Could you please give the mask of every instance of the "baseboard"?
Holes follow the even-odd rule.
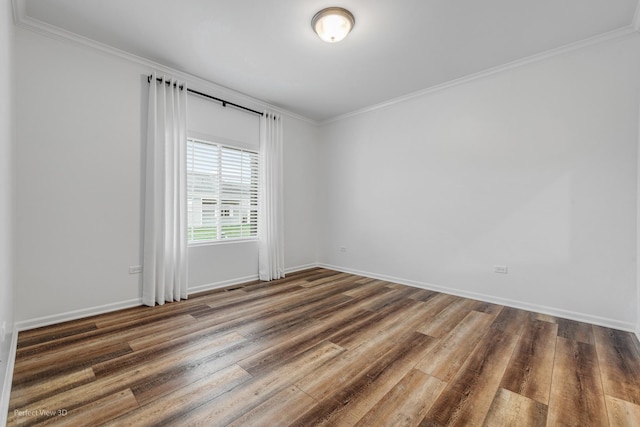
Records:
[[[640,326],[632,323],[551,307],[544,306],[462,290],[375,273],[322,263],[313,263],[287,268],[285,272],[290,273],[318,267],[392,282],[425,289],[483,301],[550,315],[626,331],[634,332],[640,342]],[[69,321],[142,305],[141,298],[126,301],[62,313],[54,315],[16,322],[12,342],[15,358],[15,347],[13,340],[17,346],[17,332]],[[189,295],[197,293],[240,284],[253,281],[258,279],[258,275],[252,275],[193,287],[188,289]]]
[[[187,290],[189,295],[232,286],[254,281],[259,279],[258,274],[222,281],[191,287]],[[312,268],[318,267],[317,263],[303,265],[285,268],[285,274],[287,274]]]
[[[98,306],[85,309],[76,310],[58,314],[27,320],[16,322],[16,328],[17,332],[64,322],[101,314],[142,305],[142,300],[139,298],[126,301]]]
[[[222,281],[191,287],[188,290],[188,294],[191,295],[197,293],[208,291],[244,283],[257,280],[259,279],[258,274],[254,275]]]
[[[289,267],[285,269],[285,273],[287,274],[310,269],[319,267],[319,264],[315,263],[311,263],[309,264],[292,267]]]
[[[368,272],[332,265],[319,263],[318,266],[323,268],[396,283],[458,296],[511,307],[578,321],[620,330],[631,332],[635,332],[640,338],[640,334],[635,325],[630,322],[624,322],[614,319],[600,317],[571,311],[558,308],[545,306],[478,293],[472,292],[421,282],[374,273]]]
[[[142,300],[136,299],[78,310],[16,322],[15,327],[17,332],[55,324],[110,312],[142,305]],[[192,287],[187,290],[189,295],[205,291],[231,286],[256,280],[258,279],[258,274],[254,275],[243,277]],[[314,263],[300,266],[290,267],[285,270],[286,274],[306,269],[317,267],[318,265]]]
[[[7,420],[9,408],[10,395],[12,384],[12,380],[15,362],[17,347],[17,343],[18,333],[17,328],[14,327],[5,372],[5,379],[0,397],[0,426],[4,426],[7,424]]]

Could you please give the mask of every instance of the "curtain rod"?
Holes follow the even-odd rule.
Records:
[[[221,103],[224,108],[228,105],[262,116],[265,115],[261,112],[230,102],[207,94],[188,88],[187,87],[187,91],[194,94],[213,100],[217,101]],[[162,78],[156,78],[157,82],[162,82]],[[148,78],[149,84],[152,78],[151,74]],[[165,81],[166,85],[171,83],[169,81]],[[183,86],[180,86],[181,91],[183,88]]]

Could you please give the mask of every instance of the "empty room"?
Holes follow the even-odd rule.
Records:
[[[640,2],[636,0],[307,0],[222,1],[209,0],[1,0],[0,19],[0,426],[125,426],[640,426]]]

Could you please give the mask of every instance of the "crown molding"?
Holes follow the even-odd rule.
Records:
[[[416,98],[429,95],[450,88],[471,82],[484,79],[497,74],[554,57],[603,43],[639,35],[637,30],[632,26],[628,26],[623,28],[599,35],[533,55],[485,70],[465,76],[398,97],[360,109],[331,118],[320,122],[321,126],[370,112],[386,108]]]
[[[13,0],[11,1],[12,5],[14,24],[17,25],[22,21],[26,13],[26,4],[24,0]]]
[[[452,80],[379,103],[330,118],[325,120],[317,121],[290,111],[282,109],[245,94],[200,77],[153,61],[79,35],[30,17],[26,16],[26,0],[12,0],[15,25],[63,42],[70,42],[92,48],[153,69],[164,73],[171,74],[188,82],[190,86],[202,87],[214,91],[239,102],[247,103],[253,105],[255,109],[266,108],[286,116],[317,126],[321,126],[370,112],[386,108],[416,98],[427,95],[470,82],[483,79],[499,73],[598,44],[635,35],[640,31],[640,0],[636,8],[631,25],[619,29],[520,59],[495,67]]]
[[[214,92],[218,96],[228,99],[233,102],[246,104],[253,109],[267,109],[292,118],[317,126],[320,122],[290,111],[277,107],[266,102],[243,93],[181,70],[172,68],[168,66],[77,34],[52,25],[26,15],[25,0],[12,0],[14,20],[16,26],[64,43],[69,43],[92,49],[150,68],[149,73],[155,70],[161,73],[165,73],[187,82],[188,86]]]

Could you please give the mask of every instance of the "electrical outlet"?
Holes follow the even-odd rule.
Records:
[[[142,266],[130,266],[129,269],[129,274],[138,274],[142,272]]]
[[[501,265],[494,265],[494,271],[495,273],[506,274],[508,273],[508,269],[507,266]]]

